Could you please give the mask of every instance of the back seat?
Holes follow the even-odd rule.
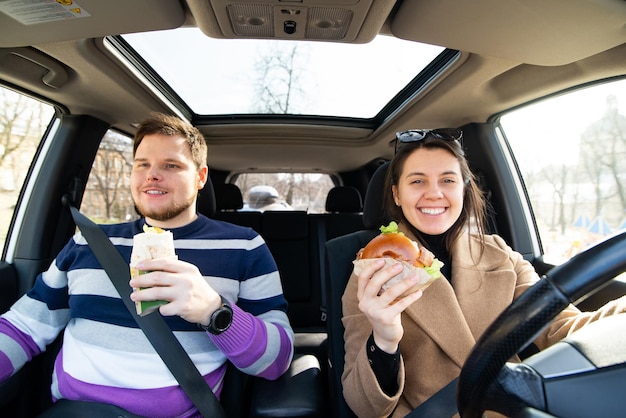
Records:
[[[326,271],[326,254],[325,245],[328,240],[363,229],[363,219],[362,215],[363,201],[360,192],[355,188],[347,186],[336,186],[329,191],[325,205],[326,213],[309,215],[312,240],[312,245],[316,246],[315,257],[315,274],[319,279],[319,286],[322,292],[321,297],[320,313],[322,321],[326,321],[326,303],[325,299]]]
[[[363,209],[363,203],[361,195],[357,188],[346,186],[336,186],[329,191],[325,205],[326,213],[322,214],[310,214],[311,219],[322,218],[318,221],[324,226],[325,230],[324,236],[321,237],[324,241],[359,230],[364,228],[362,213]]]
[[[237,185],[230,183],[213,184],[216,203],[216,211],[213,219],[221,220],[235,224],[252,228],[260,234],[262,231],[261,221],[262,222],[261,212],[255,211],[239,211],[243,206],[243,197],[241,191]]]
[[[262,222],[262,234],[278,266],[282,281],[284,295],[288,302],[288,315],[295,334],[295,349],[297,353],[314,353],[320,355],[326,355],[326,327],[320,316],[321,296],[321,285],[318,265],[319,261],[317,244],[313,241],[309,225],[309,216],[306,211],[264,211]]]
[[[284,294],[289,304],[288,312],[296,338],[296,352],[314,353],[320,356],[321,362],[326,354],[326,346],[327,334],[325,320],[325,243],[329,239],[355,231],[363,228],[361,195],[356,188],[337,186],[330,191],[326,201],[326,214],[309,214],[304,211],[267,211],[263,213],[262,230],[261,234],[267,243],[277,263],[283,283]]]
[[[204,190],[199,193],[198,202],[198,211],[210,217],[255,229],[265,240],[277,264],[281,277],[285,297],[288,302],[288,315],[295,334],[295,353],[311,353],[316,355],[322,364],[326,364],[327,350],[327,332],[325,320],[325,301],[323,300],[325,280],[325,244],[328,239],[363,229],[362,210],[362,199],[357,189],[346,187],[334,187],[329,193],[326,203],[327,214],[309,214],[305,211],[276,211],[254,212],[236,211],[244,206],[240,190],[234,185],[216,185],[214,195],[215,200],[213,214],[203,212],[203,208],[210,208],[211,190]]]

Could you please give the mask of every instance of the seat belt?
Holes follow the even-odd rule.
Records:
[[[136,314],[135,304],[130,298],[130,291],[133,290],[129,287],[130,273],[129,266],[101,228],[81,213],[71,204],[68,196],[63,196],[63,204],[69,207],[74,221],[87,241],[91,249],[111,280],[125,305],[154,348],[187,395],[205,418],[211,417],[226,418],[225,411],[215,395],[201,375],[160,314],[154,313],[142,317]]]
[[[452,417],[458,413],[456,401],[456,389],[458,378],[456,378],[441,389],[411,412],[404,418],[431,418],[435,417],[440,418],[445,418]]]
[[[320,282],[321,298],[320,305],[321,314],[320,318],[322,322],[327,322],[327,303],[326,298],[327,294],[326,287],[326,278],[327,274],[326,269],[326,256],[325,252],[326,232],[326,228],[325,219],[321,217],[316,217],[317,225],[317,237],[318,249],[317,247],[318,254],[320,278],[321,278]]]

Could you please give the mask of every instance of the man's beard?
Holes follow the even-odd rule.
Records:
[[[182,204],[174,205],[170,207],[164,209],[158,210],[146,210],[139,205],[137,203],[133,198],[135,205],[136,211],[142,216],[148,218],[159,221],[167,221],[174,218],[182,213],[190,207],[190,206],[195,205],[197,195],[194,195]]]

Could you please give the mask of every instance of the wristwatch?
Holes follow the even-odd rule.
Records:
[[[233,317],[233,310],[228,300],[221,296],[221,306],[211,314],[209,325],[197,324],[200,328],[215,335],[219,335],[225,331],[231,326]]]

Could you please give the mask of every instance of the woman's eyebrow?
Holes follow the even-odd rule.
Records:
[[[438,174],[438,176],[452,175],[456,175],[458,176],[461,174],[460,173],[453,170],[449,170]],[[407,173],[406,177],[415,176],[426,176],[426,174],[422,172],[416,172],[418,171],[414,172]]]

